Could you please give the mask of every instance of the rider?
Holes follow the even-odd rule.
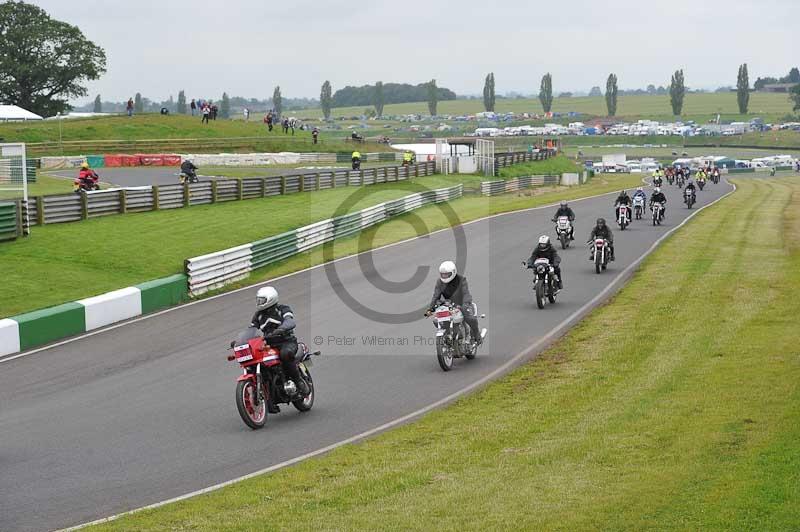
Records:
[[[296,360],[296,355],[298,348],[298,343],[293,331],[296,326],[293,312],[288,305],[279,304],[279,294],[275,288],[268,286],[260,288],[257,292],[257,310],[252,319],[251,326],[261,329],[264,334],[265,340],[269,345],[279,350],[281,363],[286,376],[296,384],[299,394],[304,397],[310,392],[307,384],[300,374]]]
[[[559,217],[564,216],[568,217],[571,225],[570,228],[570,239],[574,241],[574,225],[572,225],[575,219],[575,215],[573,210],[568,206],[567,200],[562,200],[558,209],[552,220],[555,223]]]
[[[636,191],[633,196],[633,200],[634,200],[638,197],[642,198],[642,205],[645,205],[647,199],[646,194],[643,189],[642,187],[638,187]]]
[[[596,225],[592,230],[590,236],[589,243],[598,238],[602,238],[608,241],[611,262],[615,260],[613,234],[609,226],[608,227],[604,218],[597,218]],[[592,260],[592,256],[590,254],[590,260]]]
[[[414,155],[410,150],[406,150],[403,155],[403,164],[408,165],[412,164]]]
[[[198,167],[194,165],[190,159],[185,159],[181,164],[181,173],[185,174],[188,179],[197,178],[196,171]]]
[[[359,165],[361,160],[361,156],[360,151],[356,150],[352,152],[351,159],[354,166],[358,163]]]
[[[547,235],[543,235],[538,239],[538,244],[533,250],[530,257],[527,262],[527,267],[531,269],[536,259],[544,258],[549,260],[549,262],[553,267],[557,280],[559,289],[563,289],[563,281],[560,266],[561,259],[556,250],[551,244],[550,239]]]
[[[663,183],[662,174],[658,172],[660,171],[656,171],[655,173],[654,171],[653,181],[653,185],[656,186],[661,186]],[[638,189],[641,190],[641,188]]]
[[[696,188],[694,184],[691,179],[690,179],[684,189],[684,194],[687,192],[691,192],[691,194],[695,199],[696,197]]]
[[[457,267],[453,261],[444,261],[439,268],[439,278],[436,283],[431,301],[426,315],[430,315],[441,300],[448,300],[462,309],[464,320],[470,328],[472,338],[480,346],[486,333],[486,329],[479,330],[478,320],[474,313],[472,295],[470,294],[466,277],[457,273]]]
[[[631,199],[627,194],[626,190],[622,190],[619,195],[615,201],[615,215],[616,219],[619,219],[619,209],[621,205],[626,205],[629,209],[631,205]]]
[[[661,190],[660,188],[656,187],[653,192],[650,198],[650,205],[651,211],[653,203],[658,202],[662,203],[661,217],[664,218],[666,211],[666,202],[667,202],[665,194]]]
[[[92,189],[97,182],[99,177],[90,167],[89,163],[84,161],[81,165],[78,176],[81,185],[88,189]]]

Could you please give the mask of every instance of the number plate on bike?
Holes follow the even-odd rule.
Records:
[[[244,355],[236,358],[236,361],[240,363],[249,361],[253,360],[253,356],[250,354],[246,354]]]

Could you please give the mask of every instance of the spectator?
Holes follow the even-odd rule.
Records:
[[[273,124],[274,120],[273,115],[271,110],[270,110],[265,117],[265,122],[267,125],[269,133],[273,130]]]
[[[318,143],[319,129],[316,127],[313,128],[312,133],[313,144],[317,144]]]
[[[289,126],[289,122],[288,118],[284,118],[284,119],[282,122],[283,133],[286,134],[288,134]]]
[[[209,117],[211,113],[211,111],[210,106],[206,104],[206,105],[203,106],[202,111],[202,116],[201,123],[205,123],[208,124],[209,122]]]
[[[217,117],[218,111],[218,107],[216,104],[212,104],[210,107],[211,113],[211,119],[215,121]]]
[[[250,115],[249,109],[245,107],[243,110],[243,114],[244,120],[245,122],[249,121],[249,113]]]
[[[294,136],[295,132],[296,119],[292,118],[289,122],[289,126],[291,130],[291,135]]]
[[[132,117],[134,109],[134,102],[132,98],[129,98],[129,99],[126,105],[126,110],[128,117]]]
[[[195,113],[197,109],[197,105],[195,99],[192,99],[190,104],[191,114],[193,116],[195,116]]]

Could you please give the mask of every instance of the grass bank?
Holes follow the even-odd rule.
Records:
[[[184,259],[267,237],[332,216],[347,198],[360,189],[350,187],[330,190],[221,204],[93,219],[77,223],[48,225],[34,228],[31,237],[0,245],[0,261],[4,269],[4,283],[0,295],[0,318],[101,293],[160,277],[182,272]],[[611,191],[638,182],[639,178],[621,174],[592,180],[591,184],[572,188],[555,187],[524,191],[518,194],[489,198],[472,195],[452,203],[462,222],[490,214],[533,206],[568,197],[572,198]],[[349,208],[356,210],[418,191],[463,183],[474,189],[482,179],[478,176],[451,175],[419,178],[406,182],[368,187],[369,193]],[[322,261],[321,251],[317,250],[297,256],[254,273],[247,282],[296,270]],[[412,235],[411,227],[400,218],[372,229],[368,234],[376,245],[397,241]],[[425,220],[428,228],[444,228],[450,224],[436,207],[414,211]],[[358,236],[337,243],[336,254],[342,256],[358,250]],[[44,283],[43,279],[52,279],[60,282]],[[72,281],[87,278],[89,283]]]
[[[264,527],[281,530],[794,530],[800,521],[800,358],[797,345],[796,320],[800,307],[800,178],[738,179],[739,191],[717,206],[704,211],[648,258],[634,278],[610,303],[597,310],[541,356],[488,387],[414,423],[286,469],[198,497],[98,526],[92,530],[250,530]]]
[[[581,172],[583,169],[567,157],[563,155],[559,155],[546,160],[520,164],[516,164],[512,166],[501,168],[498,173],[498,177],[502,179],[508,179],[521,176],[538,175],[559,175],[563,173],[570,173]]]
[[[37,172],[37,179],[36,183],[28,183],[28,193],[29,197],[54,194],[67,194],[73,192],[73,180],[45,175],[41,172]],[[22,192],[15,190],[13,191],[0,189],[0,199],[13,198],[22,198]]]

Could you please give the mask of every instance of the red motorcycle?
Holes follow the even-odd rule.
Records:
[[[226,360],[238,362],[243,370],[243,374],[239,376],[236,389],[236,402],[239,413],[246,425],[255,430],[265,426],[269,402],[275,407],[280,403],[292,404],[299,412],[309,411],[314,406],[315,388],[309,369],[312,364],[311,357],[321,355],[320,351],[310,353],[306,345],[299,341],[296,359],[301,377],[306,381],[310,392],[304,397],[299,395],[297,385],[284,374],[279,356],[279,350],[267,344],[260,329],[251,327],[241,333],[231,344],[234,353],[228,356]]]

